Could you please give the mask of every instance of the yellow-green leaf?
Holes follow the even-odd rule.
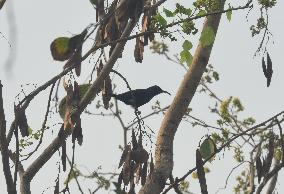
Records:
[[[206,160],[207,159],[214,154],[216,150],[216,146],[213,140],[209,137],[207,137],[202,143],[200,147],[200,151],[202,158]],[[215,158],[213,157],[209,160],[211,161]]]
[[[180,54],[180,58],[181,56],[180,61],[182,63],[186,62],[188,66],[191,64],[193,58],[191,54],[188,50],[183,50]]]
[[[154,19],[163,27],[165,27],[167,24],[167,22],[165,18],[159,14],[158,14],[154,16]]]
[[[70,38],[66,37],[58,37],[51,43],[50,48],[53,59],[59,61],[64,61],[70,58],[73,52],[73,51],[70,47]]]
[[[229,22],[230,21],[231,21],[232,14],[232,10],[226,12],[226,16]],[[230,4],[229,5],[229,9],[231,9],[232,8]]]
[[[182,46],[184,50],[190,50],[192,47],[193,46],[191,42],[187,40],[185,40]]]

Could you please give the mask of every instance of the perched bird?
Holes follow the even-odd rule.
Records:
[[[166,93],[170,95],[171,95],[169,92],[162,90],[159,86],[155,85],[145,89],[138,89],[130,91],[120,94],[111,94],[111,96],[123,102],[128,105],[130,105],[135,108],[137,108],[147,103],[155,96],[161,93]],[[134,96],[134,100],[133,98]]]

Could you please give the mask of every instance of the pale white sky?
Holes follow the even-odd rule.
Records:
[[[3,86],[5,108],[8,127],[13,118],[13,103],[23,84],[26,92],[32,91],[33,86],[28,84],[35,84],[40,85],[62,70],[62,63],[53,61],[49,49],[50,41],[59,36],[69,36],[80,32],[89,24],[95,22],[95,11],[88,1],[63,0],[59,1],[43,1],[28,0],[24,1],[8,1],[0,13],[0,31],[11,43],[12,49],[3,37],[0,37],[1,68],[0,76]],[[259,122],[270,117],[284,109],[283,101],[284,95],[282,89],[284,80],[283,76],[284,68],[281,60],[284,48],[284,30],[283,26],[284,14],[282,9],[284,5],[284,1],[278,1],[278,5],[270,12],[270,30],[273,35],[268,48],[274,64],[274,71],[271,86],[266,89],[266,81],[262,73],[260,57],[252,58],[261,38],[251,38],[249,27],[256,19],[257,13],[253,11],[248,15],[248,23],[245,18],[247,11],[238,11],[233,13],[231,23],[223,16],[211,56],[210,62],[220,74],[221,80],[212,86],[213,90],[222,98],[226,98],[230,96],[238,96],[242,101],[245,107],[245,112],[241,115],[255,117]],[[111,117],[85,116],[83,120],[83,127],[84,141],[81,147],[77,146],[76,157],[77,164],[84,170],[86,166],[91,171],[101,166],[104,172],[116,171],[121,152],[118,148],[119,144],[123,145],[122,130],[117,120]],[[148,48],[146,48],[143,64],[136,63],[133,56],[134,40],[128,42],[123,59],[118,60],[117,70],[125,76],[133,88],[144,88],[156,84],[170,92],[173,96],[162,95],[152,101],[159,99],[163,107],[170,103],[180,82],[183,78],[184,70],[178,66],[157,55],[152,55]],[[193,128],[187,123],[181,123],[175,138],[174,147],[175,164],[174,169],[174,176],[180,176],[193,167],[195,162],[195,151],[202,136],[211,132],[200,128]],[[236,164],[227,152],[224,157],[221,153],[210,167],[211,171],[207,176],[207,180],[209,193],[215,193],[218,188],[224,186],[226,178],[231,168]],[[56,162],[61,161],[57,153],[52,158],[40,171],[31,184],[32,193],[40,193],[48,187],[53,187],[57,174]],[[9,40],[9,31],[7,19],[7,8],[13,3],[18,39],[17,57],[11,74],[7,75],[4,69],[4,65],[9,51],[14,49],[13,40]],[[47,102],[48,90],[33,101],[27,111],[29,123],[33,129],[39,129],[43,120]],[[194,115],[204,120],[214,124],[214,117],[208,112],[208,106],[213,105],[213,101],[209,101],[207,97],[197,94],[190,105],[194,110]],[[134,118],[131,107],[120,104],[123,113],[122,117],[129,124]],[[162,116],[155,116],[145,121],[154,131],[158,129],[161,122]],[[48,145],[57,134],[59,127],[55,126],[52,131],[47,131],[43,145]],[[84,64],[81,82],[85,80],[93,64],[87,60]],[[181,42],[169,42],[171,54],[181,52]],[[195,193],[200,193],[198,182],[189,178],[191,191]],[[231,176],[227,190],[222,191],[218,193],[231,193],[236,173]],[[6,187],[3,175],[0,171],[0,193],[6,193]],[[48,123],[50,127],[60,121],[56,115],[52,115]],[[125,86],[118,77],[114,77],[119,86],[117,90],[126,91]],[[151,113],[151,104],[141,107],[142,114]],[[87,182],[86,187],[95,188],[94,182]],[[195,46],[197,38],[187,37]],[[172,6],[176,1],[170,1],[163,6]],[[279,177],[283,183],[284,173],[280,172]],[[89,110],[96,112],[95,106],[90,106]],[[279,193],[284,192],[279,185],[277,186]],[[76,185],[71,183],[70,187],[75,189]],[[30,162],[24,162],[25,168]],[[45,192],[52,193],[52,189]],[[85,181],[81,180],[83,186]],[[60,91],[61,96],[65,95]]]

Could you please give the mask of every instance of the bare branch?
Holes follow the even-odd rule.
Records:
[[[8,193],[11,194],[16,194],[16,188],[14,184],[10,168],[9,159],[9,154],[7,141],[6,136],[6,125],[5,114],[3,106],[3,99],[2,88],[3,86],[0,80],[0,146],[2,158],[3,169],[5,177],[7,188]]]
[[[281,164],[275,165],[275,167],[268,173],[267,174],[264,178],[260,185],[259,185],[257,189],[256,194],[260,194],[262,190],[269,180],[277,174],[278,174],[278,173],[283,167],[284,166],[283,163],[279,163]]]
[[[121,53],[126,42],[127,41],[123,41],[118,43],[112,52],[112,53],[108,61],[104,66],[96,80],[93,83],[83,97],[80,103],[78,113],[79,111],[80,115],[87,106],[92,99],[92,98],[96,96],[96,95],[100,89],[101,85],[108,74],[109,74],[113,67],[116,61]],[[135,25],[132,20],[130,20],[127,25],[122,35],[122,38],[127,37],[128,37]]]
[[[80,103],[78,111],[74,111],[74,114],[77,114],[78,112],[80,115],[87,106],[89,104],[93,97],[95,97],[102,83],[105,78],[110,72],[113,66],[120,54],[126,42],[126,41],[117,44],[109,60],[105,65],[98,77],[90,87],[84,96]],[[27,169],[23,176],[24,182],[29,184],[30,182],[36,174],[61,146],[63,142],[68,136],[67,132],[63,130],[62,134],[54,139],[51,143],[38,157]],[[135,25],[135,23],[130,20],[123,33],[122,36],[123,37],[129,36],[132,30]],[[30,193],[30,189],[28,186],[24,192],[25,193]],[[53,82],[50,79],[51,84],[53,83],[58,79],[61,77],[59,76],[55,78]],[[69,68],[64,70],[61,74],[63,74],[63,72],[67,73],[67,72],[71,67]],[[33,99],[34,95],[32,95]]]
[[[244,131],[243,132],[232,136],[228,141],[215,151],[215,153],[214,153],[204,161],[203,165],[207,164],[205,163],[207,162],[218,153],[222,151],[225,147],[229,146],[233,141],[242,136],[248,133],[249,132],[254,130],[262,126],[263,126],[272,121],[279,116],[284,114],[284,111],[281,111],[281,112],[262,122]],[[195,166],[194,168],[190,169],[185,175],[178,179],[178,182],[183,181],[193,172],[197,169],[196,168]],[[281,166],[281,164],[280,164],[274,168],[270,173],[268,173],[267,177],[269,176],[273,176],[274,174],[272,175],[268,175],[273,171],[278,171],[282,168],[278,166]],[[163,192],[163,194],[167,193],[169,190],[173,188],[173,185],[169,185]]]
[[[270,194],[273,193],[274,189],[275,191],[276,184],[278,177],[278,171],[272,178],[270,181],[270,182],[266,191],[266,194]],[[274,159],[274,165],[278,165],[280,162],[280,160]]]
[[[4,5],[6,1],[7,0],[0,0],[0,11]]]
[[[55,85],[55,84],[54,82],[51,88],[48,100],[47,109],[45,114],[43,123],[42,124],[41,131],[41,135],[38,143],[35,149],[27,155],[28,156],[20,161],[22,161],[26,160],[32,156],[38,149],[40,146],[42,142],[44,133],[46,126],[47,119],[49,112],[50,105],[52,93]]]

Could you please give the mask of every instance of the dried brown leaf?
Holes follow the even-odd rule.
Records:
[[[262,163],[260,157],[257,157],[256,160],[256,166],[258,181],[259,184],[261,180],[261,179],[263,175],[262,174],[262,167],[263,169]]]
[[[29,136],[29,133],[27,120],[25,112],[25,110],[19,106],[14,106],[14,112],[15,116],[16,126],[19,127],[21,134],[24,137]]]
[[[78,143],[80,145],[82,145],[83,139],[82,129],[81,124],[81,119],[79,118],[76,122],[72,135],[72,143],[73,141],[73,144],[76,139]]]
[[[271,166],[274,153],[275,142],[275,138],[273,133],[271,133],[269,140],[268,149],[268,153],[266,157],[263,162],[263,176],[265,176],[269,171]]]
[[[152,155],[151,155],[150,168],[150,175],[154,170],[154,164]]]
[[[105,78],[104,83],[104,84],[103,88],[102,93],[104,108],[107,109],[109,108],[109,103],[111,99],[112,89],[111,79],[110,79],[109,75]]]
[[[265,61],[263,56],[262,58],[262,69],[265,77],[267,78],[267,73]]]
[[[72,110],[72,106],[68,105],[67,104],[67,100],[66,103],[66,109],[64,117],[64,130],[68,130],[74,127],[72,121],[71,123],[71,118],[70,118]]]
[[[142,171],[142,164],[139,163],[138,166],[136,173],[136,184],[140,183],[139,182]]]
[[[268,52],[267,53],[267,66],[266,70],[267,76],[267,87],[271,86],[270,85],[273,72],[272,65],[272,61],[270,56]]]
[[[118,184],[118,188],[121,188],[121,186],[123,178],[123,169],[122,169],[119,175],[118,179],[118,183],[116,184]]]
[[[142,142],[143,140],[143,136],[141,131],[140,130],[138,141],[138,146],[139,148],[143,148]]]
[[[130,145],[126,145],[122,153],[119,164],[118,168],[120,168],[125,161],[128,154],[131,150],[131,146]]]
[[[143,167],[141,173],[141,185],[144,186],[146,182],[147,172],[147,163],[146,161],[143,165]]]
[[[62,164],[64,173],[66,170],[66,141],[64,140],[62,144],[62,148],[61,159]]]
[[[144,48],[144,44],[143,41],[140,40],[140,37],[137,37],[136,39],[136,43],[135,47],[134,52],[135,61],[138,62],[142,63],[143,59]]]
[[[133,128],[132,133],[132,144],[133,150],[136,150],[138,148],[138,144],[136,138],[135,132]]]
[[[123,174],[122,178],[123,176],[123,181],[124,185],[128,185],[129,182],[131,177],[131,166],[130,168],[131,160],[131,152],[128,152],[126,159],[123,166]]]
[[[128,194],[135,194],[135,185],[133,181],[132,181],[130,185],[130,190],[129,188]]]

